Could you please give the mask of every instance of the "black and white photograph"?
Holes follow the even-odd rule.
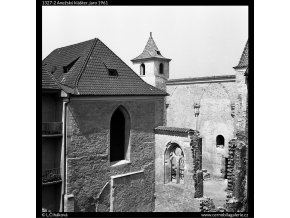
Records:
[[[94,217],[107,216],[114,214],[136,215],[151,212],[149,216],[188,216],[197,217],[211,213],[213,217],[229,217],[234,213],[238,217],[253,217],[253,140],[248,136],[253,134],[253,128],[250,124],[252,105],[249,101],[250,87],[253,82],[252,51],[254,41],[249,31],[250,15],[249,5],[131,5],[118,5],[110,6],[110,1],[92,1],[90,5],[73,4],[71,0],[55,6],[53,1],[42,1],[42,74],[41,107],[42,144],[37,148],[43,156],[38,156],[42,183],[37,191],[43,217],[69,216],[75,214]]]

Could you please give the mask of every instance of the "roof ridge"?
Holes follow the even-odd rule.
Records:
[[[88,53],[83,65],[82,66],[82,67],[76,78],[74,85],[75,85],[75,91],[77,91],[77,85],[84,70],[85,70],[85,66],[87,65],[90,55],[91,57],[92,52],[94,49],[96,44],[99,39],[98,38],[94,38],[93,44],[89,52]]]
[[[95,40],[97,38],[92,38],[94,39],[90,39],[85,41],[79,42],[72,44],[60,47],[56,48],[55,50],[61,49],[74,46],[84,43]]]
[[[76,43],[69,45],[64,46],[53,49],[42,61],[42,62],[46,62],[45,61],[49,55],[56,51],[60,49],[67,48],[68,47],[77,45],[83,43],[88,42],[92,40],[96,39],[95,37],[94,39],[90,39],[85,41]]]

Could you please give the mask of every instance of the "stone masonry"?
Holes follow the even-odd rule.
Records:
[[[120,196],[118,190],[128,193],[126,205],[130,205],[130,211],[154,211],[155,171],[154,163],[155,159],[154,150],[155,144],[154,127],[163,124],[163,109],[164,104],[162,99],[158,100],[110,101],[96,100],[98,101],[82,101],[72,99],[69,104],[68,108],[67,159],[67,194],[73,194],[74,198],[74,211],[86,212],[103,211],[118,211],[123,210],[117,197],[113,200],[111,196],[113,191],[108,184],[114,176],[142,171],[142,174],[137,174],[133,177],[126,177],[126,186],[122,185],[122,180],[116,184],[120,185],[125,189],[119,189],[117,185],[113,195]],[[110,120],[112,112],[120,105],[127,109],[130,116],[130,161],[121,165],[111,166],[109,157],[110,153],[109,144]],[[131,192],[136,189],[143,192]],[[138,196],[143,196],[141,200]],[[107,202],[110,198],[110,203]]]
[[[216,77],[169,80],[167,83],[167,92],[171,95],[167,97],[166,103],[168,104],[167,111],[167,125],[175,127],[197,129],[200,133],[203,142],[202,151],[203,158],[202,163],[203,169],[206,169],[212,176],[223,177],[222,169],[224,168],[223,163],[228,154],[228,141],[234,137],[234,118],[232,115],[233,110],[232,108],[236,98],[236,85],[234,76],[226,76],[224,77]],[[225,144],[224,148],[217,148],[216,143],[216,137],[221,134],[225,140]],[[194,114],[194,103],[200,104],[200,114],[197,120]]]
[[[202,161],[202,141],[200,137],[199,138],[199,133],[198,131],[194,131],[190,138],[191,138],[191,142],[190,143],[193,159],[193,177],[195,190],[195,194],[194,196],[195,198],[199,198],[203,197],[203,180]]]
[[[199,211],[199,205],[198,201],[194,199],[196,190],[195,191],[194,170],[194,162],[191,143],[193,138],[195,138],[193,131],[189,129],[176,128],[164,127],[166,128],[158,127],[155,131],[156,148],[155,149],[155,168],[155,194],[156,198],[155,203],[155,207],[156,211],[161,212],[169,212],[167,211],[178,212],[186,211],[189,212],[195,212]],[[179,145],[182,150],[184,154],[184,183],[178,184],[171,182],[166,183],[165,178],[165,167],[164,163],[166,150],[169,144],[175,144]]]

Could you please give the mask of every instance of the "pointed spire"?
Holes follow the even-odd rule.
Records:
[[[244,48],[243,52],[238,65],[234,67],[234,69],[237,68],[243,68],[248,66],[248,39]]]
[[[171,60],[162,56],[161,53],[153,39],[152,34],[152,32],[150,32],[150,36],[144,49],[142,53],[137,57],[131,60],[133,61],[142,59],[151,58],[156,57],[154,58],[159,58],[167,60]]]

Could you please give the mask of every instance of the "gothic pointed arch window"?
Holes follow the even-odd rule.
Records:
[[[112,115],[110,123],[110,162],[120,161],[123,160],[128,160],[129,162],[130,156],[129,146],[130,128],[130,119],[129,114],[126,109],[122,106],[121,106],[116,109]]]
[[[159,66],[159,74],[164,74],[164,67],[163,63],[160,63]]]
[[[140,75],[143,76],[145,75],[145,65],[143,62],[140,66]]]
[[[184,154],[181,148],[178,144],[174,143],[170,143],[167,148],[165,152],[164,166],[165,168],[165,183],[169,183],[170,182],[179,184],[180,183],[184,183]]]

